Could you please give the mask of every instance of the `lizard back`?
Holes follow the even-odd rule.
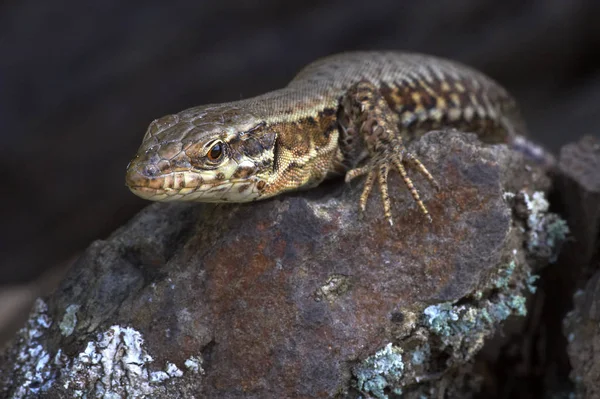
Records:
[[[399,120],[407,134],[424,133],[433,129],[445,127],[474,131],[487,141],[506,141],[507,136],[524,135],[525,128],[515,101],[506,90],[492,79],[472,68],[454,61],[423,54],[396,52],[360,52],[344,53],[327,57],[314,62],[302,69],[286,87],[244,101],[246,105],[267,120],[278,121],[292,121],[318,116],[325,108],[337,109],[341,98],[348,88],[362,80],[366,80],[377,86],[390,106],[399,116]]]

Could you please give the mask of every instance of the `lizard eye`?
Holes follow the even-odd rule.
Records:
[[[207,154],[207,157],[209,160],[214,162],[219,160],[222,157],[223,153],[223,143],[221,142],[216,142],[210,149]]]

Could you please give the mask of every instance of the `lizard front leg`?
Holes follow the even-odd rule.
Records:
[[[368,81],[361,81],[353,86],[345,95],[341,103],[346,125],[341,139],[342,147],[347,154],[354,154],[352,162],[354,167],[348,171],[345,176],[346,183],[359,176],[367,175],[360,199],[360,207],[363,212],[366,208],[367,201],[376,179],[378,183],[382,198],[385,216],[392,226],[391,203],[388,193],[388,174],[391,169],[397,169],[415,201],[431,223],[431,217],[411,179],[407,173],[407,167],[415,169],[419,172],[437,189],[438,184],[427,169],[414,154],[408,152],[403,143],[397,116],[391,109],[376,87]]]

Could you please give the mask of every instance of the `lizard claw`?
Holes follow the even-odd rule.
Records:
[[[349,93],[345,102],[346,108],[350,114],[354,113],[351,124],[347,131],[359,135],[366,146],[368,151],[368,157],[364,165],[347,171],[345,178],[346,183],[359,176],[366,175],[363,191],[360,197],[360,209],[365,212],[367,201],[376,179],[380,190],[385,216],[392,226],[391,203],[388,192],[388,174],[391,168],[398,170],[404,182],[421,211],[431,223],[431,217],[411,179],[407,174],[406,166],[417,170],[439,191],[439,186],[431,174],[415,155],[407,151],[402,141],[402,136],[392,111],[377,90],[371,83],[363,81],[358,83]]]
[[[396,156],[389,162],[369,162],[364,166],[350,170],[346,174],[345,181],[349,182],[355,178],[361,176],[366,175],[364,186],[360,199],[360,208],[363,213],[366,209],[367,201],[377,178],[384,209],[384,214],[389,223],[393,226],[393,221],[391,211],[391,203],[388,192],[388,175],[390,166],[394,166],[399,172],[404,182],[421,211],[427,218],[430,223],[432,222],[431,216],[421,199],[418,191],[406,171],[404,164],[414,168],[426,177],[433,187],[439,190],[439,185],[430,173],[425,167],[415,156],[410,153],[405,153],[404,157]]]

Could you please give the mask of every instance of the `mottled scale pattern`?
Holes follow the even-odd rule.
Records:
[[[439,114],[444,114],[444,109],[452,115],[446,115],[448,121],[453,122],[472,114],[500,121],[501,116],[511,120],[519,119],[514,101],[504,89],[491,79],[476,70],[459,63],[427,55],[393,52],[356,52],[331,56],[312,63],[299,72],[287,87],[245,101],[244,107],[258,112],[266,118],[273,120],[297,120],[307,116],[314,116],[315,112],[327,107],[336,108],[340,97],[353,85],[362,80],[367,80],[383,91],[387,99],[396,111],[409,115],[412,110],[421,111],[421,106],[427,114],[437,118],[436,109],[440,110]]]
[[[275,170],[278,176],[265,190],[265,195],[301,188],[310,188],[321,182],[329,175],[343,171],[333,165],[339,150],[338,141],[337,122],[334,114],[328,116],[322,113],[319,117],[315,118],[311,116],[302,119],[296,122],[278,122],[272,125],[273,130],[277,131],[279,139],[275,154]]]

